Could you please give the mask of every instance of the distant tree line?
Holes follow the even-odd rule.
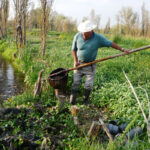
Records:
[[[68,32],[72,31],[76,29],[76,21],[71,18],[67,17],[62,14],[59,14],[55,11],[51,11],[50,15],[49,15],[47,23],[48,29],[57,31],[62,32]],[[32,9],[29,14],[28,19],[29,19],[29,23],[28,25],[30,29],[35,28],[41,28],[42,23],[41,18],[42,20],[41,11],[42,11],[41,8],[35,8],[37,9]]]
[[[111,18],[108,18],[106,25],[102,28],[100,23],[101,19],[101,15],[95,13],[94,9],[90,11],[88,16],[83,17],[83,20],[90,19],[97,25],[97,30],[107,34],[116,32],[124,35],[143,36],[150,36],[150,12],[145,8],[145,4],[143,3],[141,7],[141,14],[134,12],[132,8],[130,7],[124,7],[120,10],[116,16],[116,25],[112,26],[111,25]],[[37,8],[34,8],[32,1],[33,0],[13,0],[15,10],[15,18],[12,20],[8,21],[9,7],[9,0],[1,0],[0,3],[0,36],[3,37],[7,35],[7,33],[8,27],[12,27],[12,25],[16,28],[18,27],[16,26],[21,26],[22,34],[22,41],[25,45],[26,37],[25,30],[27,28],[31,30],[34,28],[41,28],[42,30],[43,20],[43,16],[44,0],[39,0],[41,3],[41,7]],[[67,17],[52,10],[50,2],[55,1],[53,0],[45,0],[47,3],[48,4],[46,9],[45,14],[46,17],[45,21],[46,25],[46,29],[53,30],[61,32],[65,32],[76,31],[77,23],[77,21],[69,17]],[[29,3],[31,7],[29,7]]]
[[[145,5],[144,2],[141,8],[141,15],[137,13],[136,11],[135,13],[131,7],[124,7],[121,9],[116,17],[117,21],[117,25],[113,27],[116,33],[117,30],[117,32],[125,35],[140,36],[150,36],[150,13],[145,7]],[[141,19],[140,17],[141,16]]]
[[[13,30],[14,31],[14,35],[16,35],[16,45],[17,49],[20,47],[25,47],[26,41],[26,29],[32,30],[33,28],[37,28],[41,29],[41,40],[42,46],[41,44],[42,55],[46,54],[45,53],[46,41],[46,36],[47,30],[51,30],[61,32],[69,32],[76,31],[77,29],[77,21],[56,12],[57,11],[53,11],[52,7],[55,0],[39,0],[40,4],[41,4],[39,8],[34,8],[34,4],[32,0],[12,0],[14,7],[15,16],[12,20],[8,20],[9,15],[10,1],[8,0],[0,0],[0,38],[4,38],[7,36],[8,30],[9,29]],[[87,19],[90,19],[93,23],[97,25],[96,31],[101,32],[107,34],[114,34],[118,33],[123,35],[142,36],[146,37],[150,36],[150,12],[145,8],[145,4],[143,3],[141,7],[141,14],[134,12],[132,8],[130,7],[124,7],[120,10],[116,16],[116,25],[112,26],[111,25],[111,18],[108,18],[108,20],[105,26],[106,27],[101,28],[101,16],[98,14],[96,14],[94,9],[90,11],[88,16],[83,17],[83,21]]]
[[[124,35],[141,36],[147,37],[150,36],[150,12],[145,8],[145,4],[143,2],[143,5],[141,7],[141,14],[138,14],[136,11],[135,13],[131,7],[125,7],[121,8],[121,9],[116,16],[116,21],[117,21],[116,25],[112,26],[111,25],[111,18],[109,17],[107,22],[105,26],[102,28],[99,26],[101,25],[100,22],[101,18],[100,15],[96,15],[94,10],[91,10],[89,16],[84,17],[83,20],[89,19],[93,21],[97,26],[97,30],[106,34],[115,33],[115,34],[118,33]]]

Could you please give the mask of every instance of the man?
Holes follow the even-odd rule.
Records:
[[[74,37],[73,43],[72,46],[72,53],[74,61],[74,67],[76,67],[84,63],[91,62],[95,60],[97,55],[98,48],[105,47],[110,47],[114,48],[123,52],[127,52],[128,54],[128,51],[114,43],[108,40],[101,35],[97,33],[96,34],[93,30],[96,26],[93,24],[88,20],[85,20],[87,21],[81,23],[78,27],[79,34],[78,32]],[[76,98],[78,90],[78,88],[81,82],[83,76],[85,76],[85,80],[84,89],[85,87],[84,102],[87,106],[88,104],[89,96],[93,86],[93,83],[96,70],[96,64],[93,64],[79,69],[74,71],[74,79],[72,87],[72,92],[70,98],[70,103],[74,105],[76,102]]]

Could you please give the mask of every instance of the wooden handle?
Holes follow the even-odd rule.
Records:
[[[76,67],[67,69],[61,71],[50,75],[49,77],[55,76],[62,73],[67,72],[74,70],[76,70],[86,66],[94,64],[98,62],[101,62],[106,60],[115,58],[121,56],[128,55],[132,53],[136,52],[150,48],[150,45],[136,49],[130,50],[129,53],[125,52],[121,53],[111,56],[109,56],[104,58],[98,59],[94,61],[87,63],[85,63]]]
[[[95,61],[83,64],[74,68],[71,68],[67,70],[69,71],[76,70],[89,65],[94,64],[98,62],[101,62],[106,60],[115,58],[121,56],[128,55],[135,52],[150,48],[150,45],[136,49],[132,50],[129,51],[129,53],[125,52],[121,53],[111,56],[110,56],[103,58],[95,60]]]

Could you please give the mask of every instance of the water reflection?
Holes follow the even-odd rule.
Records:
[[[0,57],[0,100],[2,100],[6,99],[11,96],[16,95],[18,93],[22,92],[24,85],[24,78],[22,74],[16,71],[10,63],[9,63],[4,59]]]

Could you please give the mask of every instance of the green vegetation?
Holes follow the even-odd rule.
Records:
[[[37,97],[34,100],[33,95],[34,84],[37,80],[40,70],[44,69],[43,79],[47,79],[50,72],[58,68],[72,68],[73,64],[73,59],[71,55],[71,50],[72,40],[75,33],[67,33],[48,32],[47,37],[47,46],[45,56],[42,57],[40,48],[41,46],[40,32],[36,30],[27,33],[27,42],[26,49],[22,49],[16,50],[14,42],[10,39],[0,41],[0,52],[2,56],[11,61],[19,70],[25,74],[25,81],[28,87],[26,91],[21,95],[15,96],[5,101],[4,105],[7,107],[16,107],[24,109],[16,118],[14,114],[9,120],[0,122],[0,126],[5,131],[10,131],[12,135],[18,135],[18,140],[13,142],[17,148],[23,143],[22,138],[20,134],[26,134],[33,133],[36,138],[36,141],[40,146],[44,138],[51,139],[47,141],[47,145],[53,145],[58,140],[62,141],[63,146],[56,144],[56,149],[72,149],[76,150],[83,149],[81,150],[107,149],[114,150],[118,149],[122,150],[131,149],[139,149],[143,150],[149,148],[148,139],[146,131],[146,126],[141,112],[129,86],[122,72],[124,70],[134,86],[144,108],[145,113],[148,115],[148,106],[147,99],[144,92],[139,87],[145,88],[150,96],[150,50],[143,51],[126,56],[120,57],[97,64],[97,70],[93,90],[90,98],[95,107],[101,111],[106,107],[106,115],[108,116],[105,122],[118,119],[120,124],[128,122],[131,128],[138,126],[141,126],[143,130],[142,136],[138,137],[131,141],[129,141],[127,145],[118,145],[116,140],[114,144],[100,143],[99,144],[98,139],[92,140],[87,137],[87,133],[78,131],[77,127],[74,125],[72,116],[70,112],[70,106],[68,98],[62,111],[58,111],[58,101],[54,94],[53,88],[49,86],[48,81],[44,82],[43,92],[41,98]],[[109,36],[105,35],[111,40],[117,43],[121,46],[127,49],[132,49],[144,46],[149,45],[150,40],[143,38],[124,37],[120,35]],[[109,56],[121,52],[110,48],[99,49],[98,58]],[[69,95],[72,82],[73,72],[69,72],[68,84],[67,85],[66,90]],[[78,101],[79,108],[82,104],[83,86],[81,86]],[[16,52],[17,58],[13,57]],[[86,111],[87,107],[83,106],[83,107]],[[1,149],[4,145],[0,145]],[[21,125],[25,122],[24,126]],[[138,117],[135,119],[138,113]],[[137,144],[134,144],[135,140]]]

